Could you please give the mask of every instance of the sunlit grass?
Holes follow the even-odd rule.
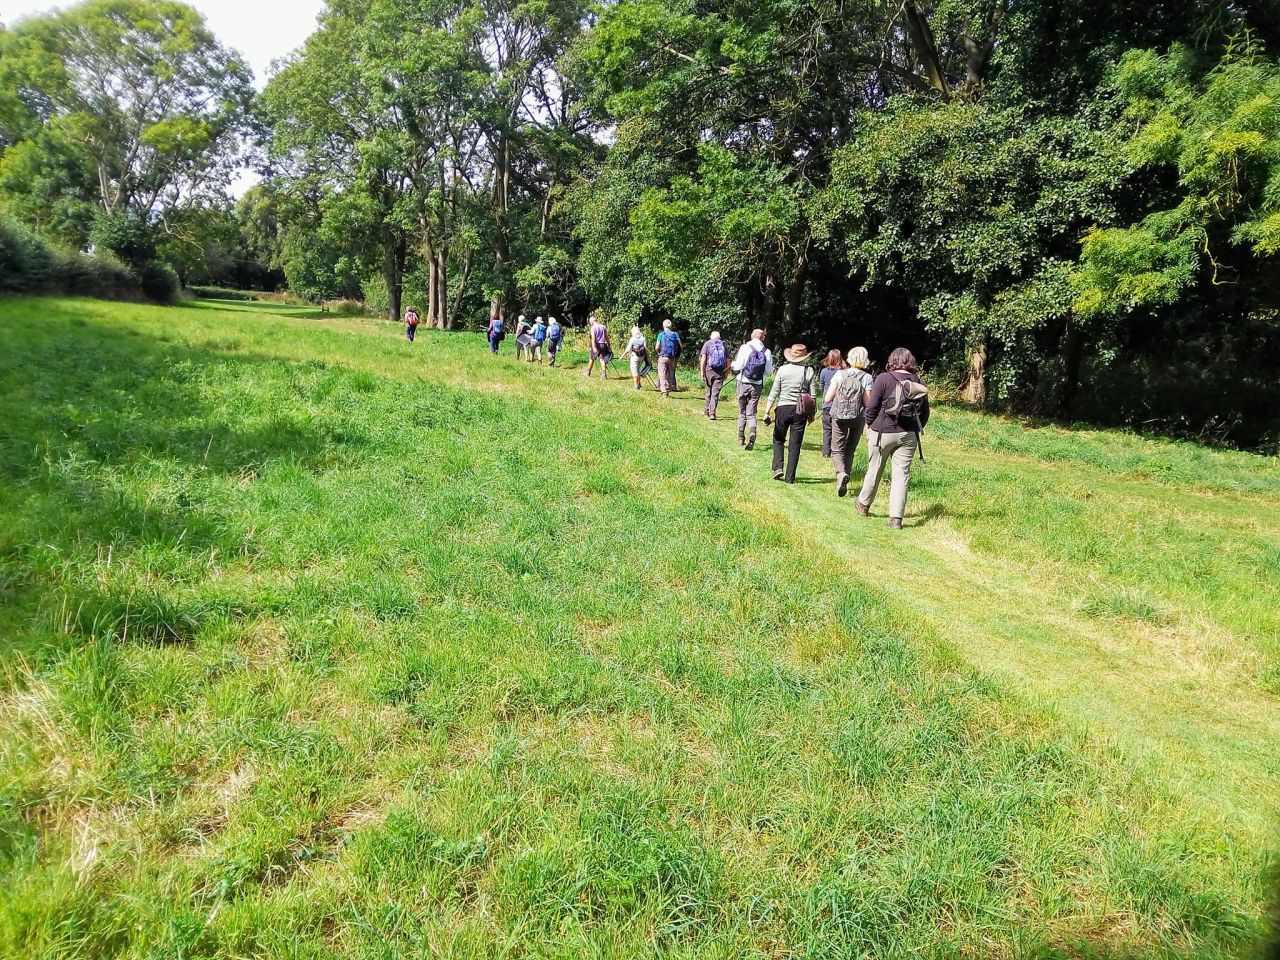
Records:
[[[478,336],[425,332],[410,346],[390,323],[274,316],[258,309],[190,310],[38,300],[0,302],[0,638],[5,650],[0,722],[0,948],[6,956],[697,956],[738,957],[1237,956],[1261,935],[1277,796],[1277,488],[1269,461],[1093,432],[1082,442],[956,411],[939,411],[902,535],[858,518],[827,482],[784,487],[768,480],[767,451],[740,452],[728,421],[706,424],[692,392],[670,400],[487,354]],[[801,479],[826,479],[828,465],[809,450]]]

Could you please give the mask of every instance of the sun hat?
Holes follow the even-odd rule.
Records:
[[[784,355],[785,359],[791,362],[801,362],[807,358],[810,353],[804,344],[795,344],[784,350]]]

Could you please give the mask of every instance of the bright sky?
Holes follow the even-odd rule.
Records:
[[[323,0],[185,0],[204,15],[211,29],[222,42],[245,56],[254,73],[259,89],[264,84],[270,61],[288,53],[300,45],[315,27],[316,18],[323,5]],[[75,5],[68,2],[33,3],[28,0],[0,0],[0,22],[10,26],[20,17]]]

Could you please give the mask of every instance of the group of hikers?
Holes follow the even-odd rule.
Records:
[[[731,357],[719,331],[712,331],[698,352],[698,372],[705,389],[704,417],[717,421],[720,396],[727,383],[736,380],[738,445],[748,451],[755,447],[760,405],[767,376],[774,375],[761,419],[773,430],[772,478],[794,485],[806,429],[822,413],[822,456],[833,462],[837,497],[846,497],[851,482],[855,452],[865,431],[869,461],[855,503],[858,514],[869,516],[887,464],[891,470],[888,523],[893,530],[902,528],[912,465],[917,455],[924,459],[919,436],[929,421],[929,395],[919,376],[916,359],[908,349],[899,347],[890,353],[883,372],[874,377],[868,350],[858,345],[846,355],[836,348],[829,351],[815,371],[806,345],[797,343],[783,350],[783,362],[776,366],[762,329],[756,329]],[[675,367],[684,350],[683,340],[668,319],[654,340],[655,363],[642,329],[635,325],[621,355],[629,360],[629,374],[637,391],[657,368],[656,388],[665,397],[678,390]],[[545,353],[554,367],[565,335],[555,317],[535,317],[531,323],[521,314],[514,329],[517,359],[540,364]],[[588,338],[589,362],[582,376],[608,378],[608,365],[616,358],[607,328],[597,310],[589,317]],[[495,314],[488,323],[487,336],[491,351],[497,354],[506,335],[504,319]],[[416,311],[406,313],[407,338],[413,341]]]

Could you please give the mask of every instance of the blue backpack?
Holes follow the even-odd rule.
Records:
[[[540,343],[544,341],[547,329],[545,325],[540,323],[534,325],[532,333],[534,341]]]
[[[755,381],[763,380],[766,366],[765,350],[751,347],[746,360],[740,372],[740,379]]]
[[[547,327],[546,337],[552,344],[559,345],[563,336],[561,326],[557,323]]]
[[[716,370],[722,370],[725,365],[726,356],[725,347],[723,341],[718,339],[708,340],[707,355],[707,364],[709,368]]]
[[[496,337],[502,337],[504,332],[504,326],[502,318],[496,318],[493,322],[491,329],[491,334]]]
[[[673,331],[665,331],[659,335],[659,357],[677,357],[680,345],[680,337]]]

